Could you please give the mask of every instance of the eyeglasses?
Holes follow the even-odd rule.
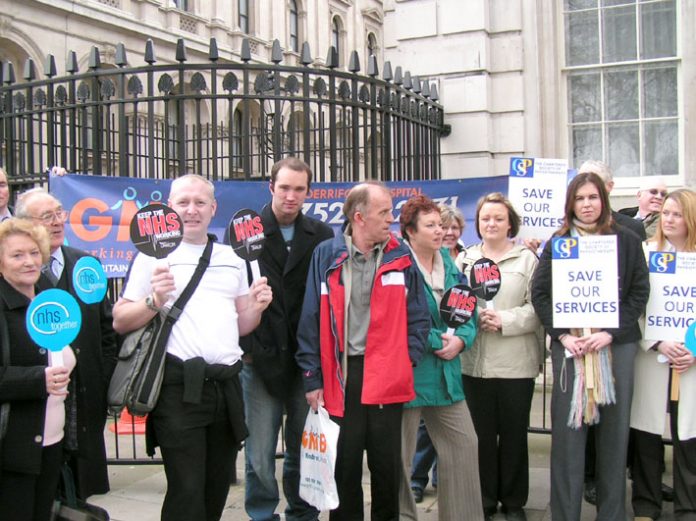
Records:
[[[54,220],[54,219],[60,223],[65,221],[67,219],[68,213],[65,209],[59,209],[58,210],[46,212],[41,215],[36,217],[32,217],[32,219],[39,221],[44,224],[51,224]]]
[[[665,198],[667,196],[668,192],[665,190],[659,190],[655,188],[652,188],[647,191],[652,195],[655,196],[659,194],[662,198]]]

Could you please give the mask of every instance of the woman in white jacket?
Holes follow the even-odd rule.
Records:
[[[490,193],[478,201],[475,223],[476,231],[482,242],[461,253],[456,260],[457,265],[472,281],[471,267],[476,260],[485,257],[496,262],[501,273],[502,284],[493,301],[495,309],[488,309],[482,300],[479,305],[479,330],[472,349],[461,354],[464,387],[475,428],[479,439],[479,465],[484,513],[487,519],[492,518],[500,503],[508,521],[522,521],[526,519],[524,509],[528,494],[528,463],[527,432],[535,378],[538,374],[543,358],[540,324],[531,302],[531,281],[537,262],[536,256],[526,247],[515,244],[513,240],[519,229],[520,219],[509,200],[499,193]]]
[[[658,519],[661,513],[662,435],[664,431],[668,411],[670,415],[670,426],[673,444],[674,513],[677,520],[696,520],[696,371],[694,357],[681,342],[643,340],[635,364],[635,383],[630,420],[634,445],[632,464],[633,487],[632,502],[635,518],[642,520]],[[682,188],[671,193],[664,200],[659,226],[654,237],[646,243],[646,257],[653,251],[696,252],[696,192]],[[679,401],[669,401],[670,368],[674,368],[679,374]],[[657,362],[660,354],[667,358],[669,363]]]

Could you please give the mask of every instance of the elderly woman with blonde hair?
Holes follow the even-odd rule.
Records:
[[[447,248],[453,260],[462,252],[466,250],[460,239],[466,225],[464,217],[459,209],[453,206],[442,204],[440,208],[441,221],[444,234],[443,239],[443,247]]]
[[[63,366],[51,366],[51,355],[32,340],[25,325],[25,317],[30,304],[40,290],[38,286],[42,265],[49,259],[49,238],[45,229],[23,219],[11,218],[0,223],[0,352],[0,424],[6,427],[0,453],[0,519],[6,520],[49,521],[56,492],[63,457],[62,444],[65,420],[65,400],[70,373],[75,365],[75,357],[70,347],[66,346],[62,352]]]

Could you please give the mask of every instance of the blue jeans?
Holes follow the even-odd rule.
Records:
[[[417,488],[424,491],[428,483],[430,467],[434,468],[432,478],[433,487],[437,487],[437,454],[424,423],[421,418],[419,425],[417,434],[416,449],[412,465],[411,482],[411,488]]]
[[[287,415],[285,423],[285,448],[283,471],[283,490],[287,505],[285,513],[288,521],[306,521],[318,519],[318,511],[299,497],[299,457],[301,438],[308,407],[300,376],[282,399],[269,394],[262,380],[253,370],[253,366],[245,363],[241,375],[241,379],[244,396],[245,414],[249,435],[245,442],[245,508],[252,521],[278,520],[280,516],[274,512],[280,500],[278,486],[275,476],[276,449],[284,411]]]

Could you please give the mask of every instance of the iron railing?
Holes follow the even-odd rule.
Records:
[[[102,64],[97,47],[91,49],[87,71],[79,71],[76,52],[69,52],[65,76],[57,76],[54,56],[47,55],[43,79],[37,79],[36,66],[30,58],[23,66],[23,81],[17,81],[13,63],[2,63],[0,84],[0,164],[7,169],[12,185],[32,185],[45,179],[45,167],[58,164],[70,171],[113,176],[169,178],[194,171],[214,180],[265,178],[273,162],[288,155],[299,156],[311,165],[318,181],[355,181],[367,178],[386,180],[438,179],[440,175],[440,135],[445,127],[436,87],[385,63],[380,79],[375,56],[369,58],[367,75],[361,75],[357,52],[353,51],[347,72],[338,70],[336,50],[330,48],[325,67],[314,67],[308,44],[303,45],[299,66],[282,65],[283,54],[278,41],[273,43],[271,64],[252,63],[248,39],[243,41],[240,63],[220,59],[215,40],[211,38],[207,63],[189,63],[183,38],[177,44],[174,64],[156,64],[154,44],[147,40],[142,66],[129,66],[124,45],[118,44],[114,64]]]

